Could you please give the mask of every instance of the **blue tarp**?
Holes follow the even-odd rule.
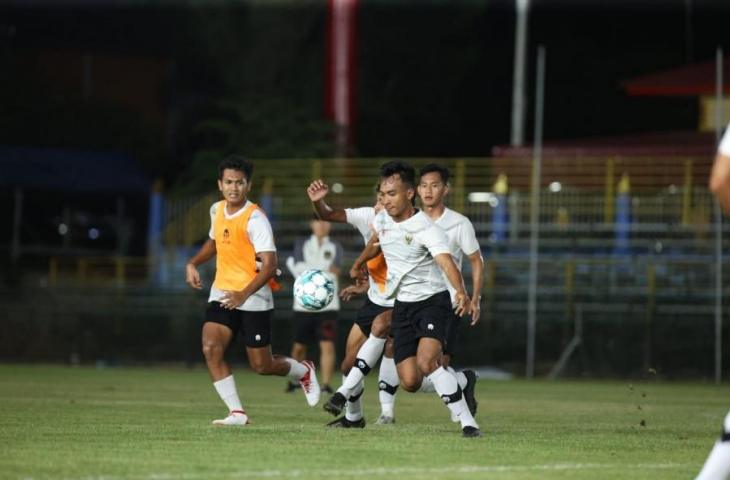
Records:
[[[103,192],[116,193],[149,192],[151,184],[149,179],[130,156],[114,152],[103,152],[44,148],[0,147],[0,186],[82,192]]]

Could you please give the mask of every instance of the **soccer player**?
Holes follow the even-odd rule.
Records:
[[[709,185],[725,213],[730,215],[730,125],[726,129],[720,144],[718,150],[712,170]],[[730,476],[730,413],[728,413],[724,420],[721,436],[716,442],[713,448],[696,480],[724,480]]]
[[[381,361],[379,377],[381,412],[376,424],[394,424],[394,406],[395,394],[399,381],[394,361],[392,357],[392,343],[387,343],[394,299],[385,296],[385,282],[387,270],[383,256],[379,256],[367,262],[368,281],[346,287],[340,294],[346,301],[356,295],[367,292],[366,300],[359,310],[347,338],[345,357],[340,366],[345,379],[338,392],[347,392],[342,398],[342,404],[334,414],[338,415],[344,407],[345,415],[328,424],[328,426],[350,428],[363,428],[365,425],[360,398],[363,392],[364,384],[363,380],[388,345]],[[372,234],[371,224],[375,216],[383,207],[378,203],[373,207],[364,207],[353,209],[332,209],[325,200],[330,188],[321,180],[315,180],[308,186],[307,193],[318,216],[326,221],[352,224],[360,233],[366,245]]]
[[[420,388],[424,377],[428,378],[453,415],[459,419],[464,437],[477,437],[482,435],[467,405],[456,377],[441,366],[442,348],[446,342],[447,328],[451,317],[452,301],[444,279],[444,274],[455,291],[456,314],[460,316],[470,312],[471,302],[465,290],[462,276],[450,253],[446,234],[424,213],[413,206],[416,193],[415,171],[411,165],[395,161],[381,165],[379,198],[385,210],[377,214],[373,222],[374,232],[366,248],[353,265],[350,275],[357,277],[363,264],[382,250],[388,267],[386,289],[395,299],[391,329],[394,337],[395,359],[402,387],[408,391],[415,392]]]
[[[306,358],[308,344],[318,341],[320,352],[321,390],[331,393],[330,383],[335,369],[335,342],[337,334],[338,313],[340,309],[339,298],[335,296],[327,306],[316,312],[308,311],[295,300],[293,304],[295,326],[296,330],[290,356],[301,361]],[[337,277],[340,271],[343,254],[342,246],[329,238],[331,223],[314,217],[310,222],[312,236],[296,241],[293,255],[287,259],[287,266],[295,278],[306,270],[318,269],[328,274],[333,281],[337,290]],[[286,391],[292,391],[298,387],[289,380]]]
[[[198,252],[186,264],[186,281],[193,289],[202,289],[203,285],[197,267],[216,256],[216,274],[211,290],[202,330],[202,349],[215,389],[230,412],[224,419],[213,420],[213,425],[242,426],[248,423],[248,416],[243,409],[230,366],[224,359],[224,352],[239,331],[244,338],[249,365],[257,374],[285,376],[298,380],[311,407],[319,402],[320,390],[314,365],[308,361],[301,362],[271,353],[271,324],[274,308],[272,291],[269,284],[276,272],[277,256],[271,227],[265,214],[247,198],[252,186],[253,163],[237,155],[225,158],[219,165],[218,187],[224,198],[210,208],[211,226],[209,237]]]
[[[424,211],[435,223],[445,231],[450,252],[457,267],[461,270],[463,257],[468,257],[471,265],[472,280],[471,319],[470,325],[473,326],[479,321],[481,293],[483,282],[483,271],[484,265],[479,244],[472,224],[467,217],[447,207],[444,202],[449,192],[449,182],[450,172],[447,167],[435,164],[429,164],[420,169],[417,191]],[[472,414],[476,413],[477,403],[473,393],[476,382],[476,373],[471,370],[455,371],[449,366],[455,350],[461,318],[452,312],[448,325],[442,365],[455,375],[464,391],[465,398]],[[456,307],[456,291],[447,283],[451,295],[453,307]]]

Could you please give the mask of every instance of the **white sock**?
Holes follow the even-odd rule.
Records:
[[[437,391],[432,381],[429,377],[430,376],[427,376],[423,377],[421,385],[417,391],[419,393],[433,393]]]
[[[396,366],[393,358],[383,356],[381,360],[379,372],[379,398],[381,406],[381,411],[382,415],[392,417],[394,416],[394,406],[396,391],[399,385],[399,379]]]
[[[469,426],[479,428],[469,410],[457,381],[455,377],[441,366],[428,376],[437,392],[442,399],[447,405],[452,414],[458,417],[462,427]]]
[[[216,390],[220,397],[229,409],[229,412],[236,411],[244,411],[236,388],[235,380],[232,374],[231,375],[213,383]]]
[[[468,382],[466,377],[463,372],[459,371],[458,372],[454,370],[450,365],[449,367],[445,367],[447,371],[456,377],[457,380],[460,388],[464,389],[466,386]]]
[[[293,359],[287,357],[285,358],[286,362],[290,364],[290,369],[287,375],[288,377],[296,380],[300,380],[308,371],[307,367],[303,364]]]
[[[386,340],[377,337],[371,334],[358,351],[356,359],[353,366],[338,391],[346,397],[349,397],[357,386],[369,372],[372,367],[377,361],[383,351]]]
[[[357,421],[363,418],[363,411],[361,398],[364,388],[364,383],[362,380],[352,391],[352,396],[348,397],[348,402],[346,403],[345,416],[349,421]]]
[[[722,438],[716,442],[696,480],[725,480],[730,474],[730,439],[724,440],[728,435],[730,423],[730,412],[726,417],[724,423],[724,434]]]

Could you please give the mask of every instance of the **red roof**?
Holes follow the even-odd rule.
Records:
[[[716,66],[714,60],[701,63],[692,64],[661,72],[641,76],[621,82],[622,87],[626,89],[628,94],[634,96],[688,96],[711,95],[715,94],[716,84]],[[730,59],[725,59],[723,63],[723,89],[724,93],[730,93]]]

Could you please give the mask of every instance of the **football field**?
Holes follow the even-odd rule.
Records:
[[[1,365],[0,370],[0,479],[139,480],[255,479],[260,478],[333,479],[385,478],[492,479],[690,479],[696,474],[720,430],[721,422],[730,405],[730,388],[703,384],[613,381],[600,382],[578,381],[479,381],[476,391],[480,403],[477,418],[486,436],[475,439],[461,439],[459,426],[450,422],[447,410],[435,394],[397,393],[396,425],[374,426],[379,411],[376,378],[371,378],[364,396],[368,426],[363,430],[328,429],[322,425],[332,419],[321,407],[307,408],[302,393],[284,394],[284,378],[256,376],[238,367],[237,386],[253,424],[244,428],[212,427],[209,421],[226,413],[203,368],[71,368],[56,366]]]

